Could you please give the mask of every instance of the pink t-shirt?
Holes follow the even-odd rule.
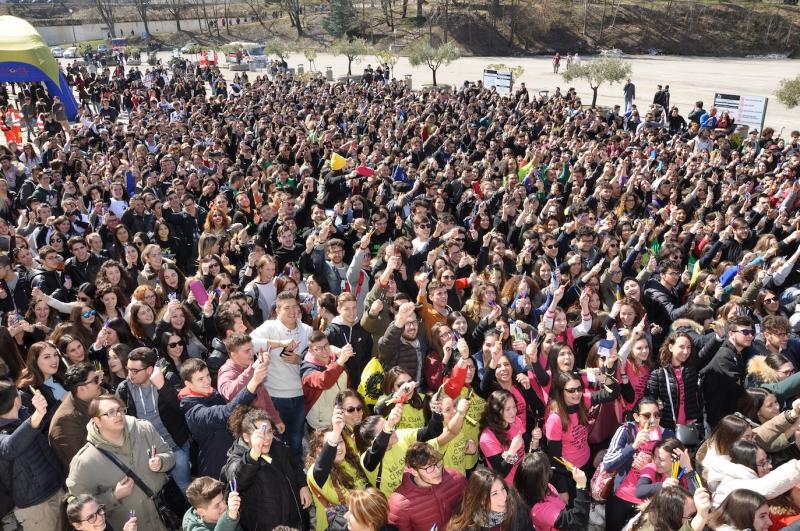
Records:
[[[535,504],[531,509],[531,517],[535,531],[556,531],[555,524],[559,516],[566,506],[564,502],[553,485],[548,484],[548,492],[543,500]]]
[[[684,408],[685,401],[684,382],[682,374],[683,368],[672,368],[677,381],[678,395],[678,416],[676,420],[677,424],[686,424],[685,406]]]
[[[516,387],[512,387],[510,392],[514,398],[517,409],[517,415],[514,423],[510,425],[506,432],[506,438],[509,444],[513,437],[520,433],[524,434],[526,425],[525,421],[526,417],[526,404],[522,395]],[[487,459],[487,465],[491,468],[488,458],[495,455],[500,454],[507,450],[508,446],[502,445],[493,432],[490,429],[486,428],[480,433],[479,444],[481,452]],[[513,482],[514,476],[523,456],[525,452],[524,448],[520,448],[518,454],[520,458],[512,467],[511,471],[505,477],[506,481]]]
[[[644,396],[647,382],[648,381],[650,372],[648,368],[642,365],[637,370],[630,361],[626,361],[626,373],[628,376],[630,384],[633,388],[635,394],[633,402],[625,404],[633,405]]]
[[[508,449],[507,445],[502,445],[493,432],[488,428],[484,428],[480,435],[479,444],[481,452],[486,458],[486,464],[491,470],[492,466],[488,459],[489,457],[500,454]],[[514,464],[509,472],[505,477],[506,482],[513,483],[515,474],[524,454],[524,448],[520,448],[518,452],[519,460]],[[506,432],[506,437],[509,442],[519,433],[524,433],[517,422],[509,426]]]
[[[643,470],[650,464],[644,466],[639,470],[632,467],[620,485],[615,494],[619,498],[634,504],[639,504],[643,501],[635,496],[636,487]],[[663,429],[655,428],[659,438],[652,438],[641,445],[639,449],[634,456],[634,462],[639,454],[648,454],[652,460],[653,448],[655,445],[663,436]],[[655,469],[653,464],[653,471]]]
[[[548,440],[553,441],[560,441],[562,444],[562,457],[569,462],[578,467],[583,467],[589,461],[590,455],[590,450],[588,442],[588,427],[580,424],[578,414],[574,413],[569,414],[569,423],[566,430],[563,429],[560,416],[551,412],[545,422],[545,435]]]

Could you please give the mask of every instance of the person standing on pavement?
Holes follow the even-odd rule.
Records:
[[[631,81],[629,77],[623,87],[623,89],[625,108],[625,112],[628,112],[631,108],[636,97],[635,90],[635,85]]]

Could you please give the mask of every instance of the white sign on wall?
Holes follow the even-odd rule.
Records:
[[[484,87],[488,89],[495,87],[498,93],[504,95],[510,95],[512,90],[513,82],[513,76],[511,72],[504,72],[486,69],[484,70],[483,81]]]
[[[743,96],[737,95],[716,93],[714,99],[714,105],[718,110],[718,117],[723,112],[729,112],[737,124],[747,125],[751,128],[763,129],[768,102],[768,98],[757,96]]]

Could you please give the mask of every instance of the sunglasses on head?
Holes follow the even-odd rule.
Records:
[[[89,318],[96,315],[97,311],[93,309],[82,313],[81,316],[88,319]]]
[[[183,340],[179,340],[175,342],[170,342],[168,343],[168,347],[173,348],[175,348],[179,346],[184,346],[184,344],[185,344]]]

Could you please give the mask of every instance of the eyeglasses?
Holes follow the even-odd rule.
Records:
[[[737,330],[734,332],[738,332],[747,337],[753,335],[753,330],[751,329],[739,329],[741,330]]]
[[[88,515],[86,519],[82,520],[79,520],[79,522],[87,522],[90,524],[96,524],[100,518],[105,518],[105,505],[99,505],[97,511]]]
[[[95,377],[87,381],[77,385],[82,386],[84,386],[92,384],[97,385],[99,385],[101,378],[98,374]]]
[[[427,473],[432,473],[443,467],[443,463],[442,461],[438,461],[438,462],[428,465],[429,466],[419,468],[418,470],[423,471]]]
[[[317,352],[321,352],[330,349],[330,344],[326,344],[324,345],[319,345],[311,347],[309,347],[309,350]]]
[[[571,394],[575,394],[579,393],[583,391],[583,386],[579,386],[579,387],[570,388],[566,388],[565,387],[564,392]]]
[[[129,374],[135,375],[139,373],[140,372],[145,371],[150,367],[145,367],[140,369],[132,368],[128,367],[127,369]]]
[[[91,310],[84,312],[81,313],[81,316],[86,319],[96,315],[96,310],[92,309]]]
[[[170,348],[175,348],[181,346],[181,347],[185,345],[184,341],[183,340],[179,340],[175,342],[174,343],[170,342],[166,345]]]
[[[127,408],[123,407],[119,407],[121,408],[112,409],[98,415],[99,416],[104,416],[110,419],[120,416],[124,416],[127,412]]]
[[[766,458],[764,461],[758,462],[756,463],[757,467],[762,468],[769,468],[772,466],[772,462],[770,458]]]
[[[352,406],[345,408],[345,412],[349,413],[358,412],[362,412],[364,408],[360,405],[356,406]]]
[[[661,418],[661,413],[659,412],[646,412],[644,413],[640,413],[639,415],[644,418],[646,419],[655,418]]]

